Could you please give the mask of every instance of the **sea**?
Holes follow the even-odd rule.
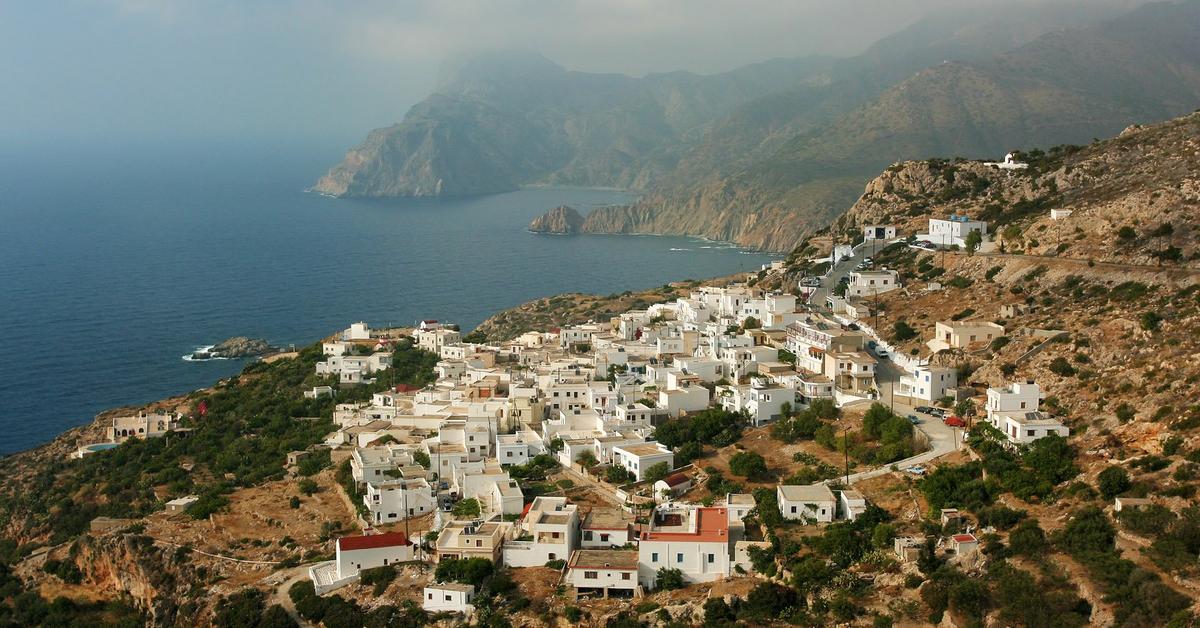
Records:
[[[236,335],[264,338],[277,346],[305,345],[361,319],[375,326],[408,325],[427,318],[456,322],[468,331],[495,312],[538,297],[573,291],[606,294],[756,269],[772,257],[726,244],[685,237],[593,235],[555,236],[527,233],[529,220],[563,203],[584,210],[631,201],[630,194],[615,190],[539,188],[485,196],[432,199],[343,200],[304,192],[342,153],[332,142],[264,141],[227,144],[215,141],[163,143],[0,145],[0,330],[6,346],[0,350],[0,455],[34,447],[112,407],[144,403],[203,387],[241,370],[244,360],[186,361],[194,350]]]

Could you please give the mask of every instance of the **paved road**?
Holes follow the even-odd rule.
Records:
[[[828,275],[821,279],[820,284],[809,300],[809,304],[821,308],[825,308],[827,298],[843,277],[847,276],[867,255],[872,247],[861,244],[853,249],[852,256],[843,260],[833,267]]]
[[[961,448],[963,437],[962,430],[945,425],[941,420],[931,416],[917,413],[914,405],[909,404],[910,399],[906,397],[893,397],[894,392],[904,371],[889,360],[880,360],[878,367],[877,380],[881,401],[893,408],[894,412],[902,416],[916,415],[923,420],[916,427],[928,437],[931,449],[923,453],[891,464],[865,471],[849,475],[850,484],[890,472],[892,466],[902,469],[925,463]],[[925,405],[924,401],[918,405]]]

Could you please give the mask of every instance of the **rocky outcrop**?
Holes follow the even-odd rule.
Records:
[[[535,233],[552,234],[573,234],[578,233],[585,220],[579,212],[568,206],[564,205],[555,208],[536,218],[529,224],[528,230]]]
[[[989,222],[989,229],[1005,251],[1045,256],[1078,258],[1118,264],[1182,266],[1198,266],[1200,232],[1193,217],[1200,206],[1200,114],[1191,114],[1168,122],[1128,128],[1117,137],[1092,143],[1086,147],[1062,146],[1045,151],[1017,153],[1017,159],[1029,162],[1026,170],[1008,171],[976,161],[934,159],[897,163],[872,180],[854,206],[833,224],[836,233],[852,236],[865,224],[894,224],[905,234],[927,232],[928,218],[960,213]],[[1051,210],[1069,210],[1071,214],[1054,219]]]
[[[271,352],[276,349],[264,339],[254,339],[243,336],[237,336],[225,340],[212,347],[210,351],[211,357],[232,358],[257,357]]]

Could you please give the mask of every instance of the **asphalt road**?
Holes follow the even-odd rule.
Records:
[[[881,393],[880,400],[891,407],[895,413],[902,416],[917,415],[922,421],[915,427],[929,438],[930,449],[920,454],[891,464],[849,475],[849,484],[890,472],[893,466],[901,470],[930,461],[961,448],[963,436],[962,430],[945,425],[940,419],[916,412],[915,405],[927,405],[926,401],[913,404],[908,397],[895,397],[894,392],[904,371],[889,360],[880,360],[877,367],[877,386]],[[869,242],[861,244],[853,250],[853,255],[835,266],[830,274],[823,280],[808,303],[824,310],[826,299],[836,285],[873,251],[887,244],[878,241],[873,248]],[[847,479],[843,476],[835,479],[840,481]]]

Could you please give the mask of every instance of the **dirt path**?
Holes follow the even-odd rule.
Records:
[[[300,617],[288,593],[289,589],[296,583],[308,579],[308,566],[301,566],[274,573],[263,579],[264,582],[276,579],[282,576],[284,580],[274,588],[273,592],[269,595],[266,602],[268,606],[275,604],[280,605],[301,628],[310,628],[314,625]]]

